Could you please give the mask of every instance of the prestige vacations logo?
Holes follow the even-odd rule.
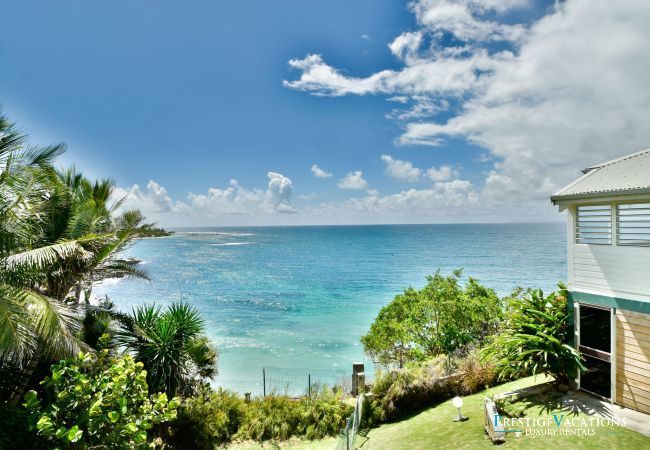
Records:
[[[494,427],[495,431],[508,433],[515,433],[524,435],[541,436],[568,435],[566,436],[591,436],[596,435],[598,429],[616,427],[626,427],[626,418],[620,417],[615,417],[607,418],[595,416],[589,417],[573,417],[562,414],[552,414],[551,416],[530,418],[531,417],[513,418],[505,417],[495,413],[494,418]]]

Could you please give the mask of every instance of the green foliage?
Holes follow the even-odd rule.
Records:
[[[457,395],[467,395],[486,389],[494,383],[496,376],[493,364],[480,357],[479,352],[476,348],[472,348],[462,354],[448,356],[440,356],[421,362],[410,363],[406,367],[379,373],[372,389],[375,398],[368,411],[370,423],[398,420],[409,414],[423,409]]]
[[[129,355],[119,358],[111,357],[106,349],[97,354],[81,353],[77,358],[64,360],[52,367],[52,374],[42,382],[46,390],[53,392],[54,400],[51,405],[43,405],[33,390],[25,395],[25,406],[36,417],[38,433],[50,442],[62,448],[146,448],[152,441],[151,430],[155,425],[175,419],[179,399],[168,400],[164,393],[149,397],[146,375],[141,363],[136,363]]]
[[[381,364],[397,364],[401,367],[408,361],[421,360],[440,354],[447,354],[470,343],[480,342],[487,336],[495,332],[503,315],[503,308],[500,300],[494,291],[479,284],[477,280],[470,278],[464,286],[460,283],[461,271],[457,270],[450,276],[442,276],[438,270],[435,275],[427,277],[427,285],[419,291],[411,288],[396,296],[393,301],[381,309],[367,334],[361,338],[365,351]]]
[[[24,450],[31,449],[35,450],[46,449],[50,448],[46,441],[35,434],[33,421],[32,421],[29,413],[23,409],[9,402],[2,402],[0,405],[0,421],[4,431],[0,433],[0,449],[7,450],[17,449]]]
[[[132,353],[137,360],[142,362],[147,371],[147,380],[152,391],[163,391],[172,396],[179,394],[189,394],[206,378],[212,378],[216,373],[217,352],[209,339],[203,333],[205,323],[196,308],[184,303],[173,303],[162,313],[160,306],[148,305],[135,307],[131,315],[115,314],[120,323],[121,331],[116,334],[116,341]]]
[[[162,228],[156,227],[152,224],[145,224],[138,228],[138,237],[165,237],[173,235],[175,231],[169,231]]]
[[[200,450],[211,450],[218,444],[230,441],[237,431],[242,422],[246,404],[238,395],[221,389],[213,392],[208,388],[204,388],[195,395],[184,400],[178,412],[178,416],[171,424],[171,435],[170,443],[178,448],[190,448]]]
[[[38,348],[39,356],[64,357],[73,355],[85,346],[78,339],[79,317],[82,311],[68,303],[79,303],[83,294],[88,299],[93,282],[110,277],[123,276],[147,276],[134,265],[119,262],[115,256],[126,247],[135,235],[135,229],[141,226],[143,218],[138,211],[130,211],[120,214],[116,212],[121,202],[109,203],[115,186],[110,180],[90,181],[73,169],[58,171],[53,168],[54,159],[65,151],[65,146],[34,147],[28,144],[27,136],[18,131],[4,116],[0,115],[0,241],[0,362],[20,367],[33,356]]]
[[[512,397],[507,397],[503,398],[495,399],[495,404],[499,413],[503,416],[511,418],[518,418],[525,417],[526,413],[526,409],[527,405],[523,403],[517,401],[517,399]]]
[[[579,371],[585,370],[580,353],[566,343],[570,332],[569,319],[570,313],[567,309],[567,294],[564,286],[560,284],[560,291],[546,296],[539,289],[522,291],[517,290],[509,300],[507,320],[502,330],[483,351],[484,356],[495,360],[500,379],[517,376],[533,375],[539,373],[552,376],[559,382],[566,383],[577,377]]]
[[[414,364],[404,368],[387,371],[378,375],[372,390],[377,402],[375,406],[381,410],[379,416],[382,421],[393,421],[450,397],[456,391],[459,377],[449,374],[447,370],[449,367],[445,357],[441,356],[418,364]]]
[[[250,439],[259,441],[270,440],[285,440],[293,436],[298,436],[310,439],[317,439],[338,434],[344,426],[346,418],[352,413],[353,407],[341,401],[340,394],[336,392],[324,390],[318,397],[295,400],[279,396],[271,396],[261,399],[255,399],[247,406],[242,424],[237,433],[237,439]]]

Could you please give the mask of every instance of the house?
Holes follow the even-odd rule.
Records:
[[[584,175],[552,196],[551,200],[562,211],[567,211],[568,270],[569,308],[573,308],[573,318],[575,333],[574,343],[586,359],[587,372],[583,373],[577,381],[581,389],[610,400],[613,403],[650,414],[650,148],[618,159],[583,169]]]

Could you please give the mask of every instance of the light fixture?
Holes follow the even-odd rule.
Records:
[[[463,401],[461,397],[457,396],[452,400],[453,405],[457,408],[458,412],[458,416],[453,421],[460,422],[468,420],[468,417],[463,416],[461,412],[461,409],[463,405]]]

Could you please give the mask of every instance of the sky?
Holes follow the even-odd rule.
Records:
[[[141,209],[149,219],[163,226],[347,224],[562,221],[548,196],[578,176],[584,167],[650,147],[650,26],[650,2],[643,0],[413,0],[316,0],[164,1],[22,1],[3,4],[3,36],[0,40],[0,102],[2,109],[38,145],[65,141],[69,149],[59,162],[63,166],[74,165],[90,178],[111,178],[117,183],[116,197],[125,197],[125,207]]]

